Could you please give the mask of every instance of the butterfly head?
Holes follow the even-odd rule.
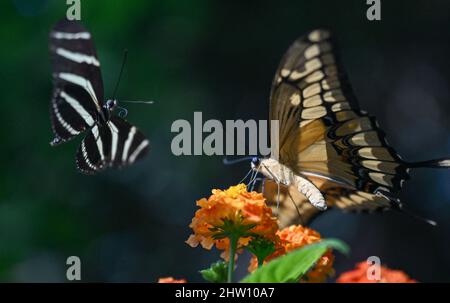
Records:
[[[251,167],[253,170],[257,170],[259,167],[260,163],[260,159],[257,157],[253,157],[251,161]]]
[[[116,108],[117,104],[117,100],[113,99],[110,99],[106,101],[105,108],[109,111],[111,112],[112,111]]]

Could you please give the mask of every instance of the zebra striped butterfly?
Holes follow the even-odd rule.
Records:
[[[279,134],[277,144],[272,144],[272,154],[279,155],[278,159],[272,158],[252,160],[252,169],[266,176],[263,192],[269,202],[280,205],[273,210],[278,214],[282,226],[287,226],[300,221],[305,224],[322,211],[330,207],[335,207],[349,211],[371,211],[387,209],[394,209],[405,212],[398,194],[409,174],[410,169],[419,167],[450,168],[450,158],[413,163],[404,161],[388,143],[375,118],[364,111],[360,109],[344,71],[337,57],[335,44],[330,33],[324,30],[314,30],[296,40],[288,50],[282,59],[273,81],[270,102],[270,120],[279,120]]]
[[[50,33],[49,42],[53,68],[53,94],[50,106],[50,115],[53,132],[55,137],[50,144],[54,146],[69,140],[86,131],[87,134],[80,144],[76,156],[77,167],[82,173],[93,174],[107,167],[123,167],[131,164],[145,156],[149,149],[149,142],[137,128],[118,116],[113,115],[113,111],[117,105],[117,100],[111,99],[103,103],[104,97],[104,91],[99,61],[89,32],[78,21],[69,21],[64,19],[55,25]]]

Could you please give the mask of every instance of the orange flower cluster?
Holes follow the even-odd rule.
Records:
[[[159,278],[158,283],[186,283],[188,282],[184,279],[175,279],[172,277],[166,277],[162,278]]]
[[[267,262],[292,251],[307,245],[321,241],[321,236],[317,231],[298,225],[293,225],[277,232],[277,236],[279,237],[279,241],[277,241],[277,250],[270,256],[266,258],[265,262]],[[334,275],[333,263],[334,261],[334,256],[330,250],[322,256],[316,264],[306,275],[301,282],[321,283],[326,281],[327,278]],[[252,257],[248,270],[253,272],[257,267],[257,261],[256,257]]]
[[[403,272],[399,270],[393,270],[388,268],[384,266],[381,266],[381,280],[369,280],[367,276],[367,272],[369,269],[370,264],[364,261],[357,264],[355,269],[341,274],[336,281],[338,283],[417,283],[417,281],[411,278]]]
[[[271,240],[275,240],[278,227],[277,220],[272,214],[272,210],[266,205],[264,197],[261,193],[247,191],[247,187],[243,184],[239,184],[226,190],[220,190],[216,189],[212,191],[212,195],[207,199],[198,200],[197,205],[201,208],[197,210],[190,226],[194,232],[185,242],[194,248],[200,244],[203,248],[210,249],[215,245],[217,249],[224,250],[223,258],[228,259],[230,244],[228,238],[217,239],[213,238],[216,232],[214,229],[223,226],[224,220],[228,220],[236,224],[243,226],[249,226],[254,225],[249,231],[250,233],[264,237]],[[247,246],[252,237],[243,237],[239,239],[238,248]]]

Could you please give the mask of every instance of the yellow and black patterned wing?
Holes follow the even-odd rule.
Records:
[[[394,199],[393,195],[400,189],[404,180],[408,179],[408,167],[387,143],[384,134],[379,128],[375,118],[360,110],[349,83],[336,55],[335,45],[329,32],[324,30],[315,30],[295,41],[283,58],[273,81],[270,105],[270,119],[279,121],[280,134],[278,140],[280,145],[273,147],[279,150],[279,161],[293,170],[295,174],[300,174],[310,179],[324,193],[328,205],[353,210],[371,210],[390,207]]]
[[[272,208],[279,220],[279,224],[281,228],[294,224],[299,224],[306,225],[319,214],[323,212],[312,205],[304,195],[298,191],[297,187],[291,185],[288,187],[281,185],[278,193],[278,186],[274,181],[266,179],[262,191],[267,202]],[[310,177],[308,178],[315,186],[321,190],[325,197],[328,207],[337,207],[347,212],[351,211],[362,212],[370,212],[390,208],[391,201],[382,196],[361,191],[353,190],[337,186],[334,182],[320,178]]]

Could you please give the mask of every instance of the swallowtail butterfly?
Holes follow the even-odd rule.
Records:
[[[266,176],[266,181],[263,188],[265,197],[273,203],[279,203],[279,207],[274,207],[283,226],[292,224],[299,220],[304,224],[327,207],[336,207],[344,210],[369,211],[393,208],[402,211],[402,205],[397,195],[403,184],[409,177],[409,169],[419,167],[450,168],[450,159],[433,160],[416,163],[405,162],[386,142],[384,133],[379,127],[374,117],[359,109],[357,101],[353,94],[349,83],[335,53],[335,45],[329,32],[324,30],[314,30],[295,41],[285,54],[275,75],[272,86],[270,102],[270,120],[279,120],[279,132],[278,145],[272,143],[272,155],[279,154],[279,159],[269,158],[260,160],[256,157],[252,162],[252,168]]]
[[[50,52],[53,62],[53,94],[50,107],[50,114],[52,127],[55,137],[50,144],[54,146],[69,140],[86,131],[86,135],[78,149],[76,156],[77,168],[84,173],[93,174],[107,167],[122,167],[128,165],[145,156],[149,148],[149,142],[138,129],[121,118],[112,114],[118,100],[107,100],[104,104],[104,91],[99,61],[89,32],[77,21],[62,20],[54,26],[50,33]]]

